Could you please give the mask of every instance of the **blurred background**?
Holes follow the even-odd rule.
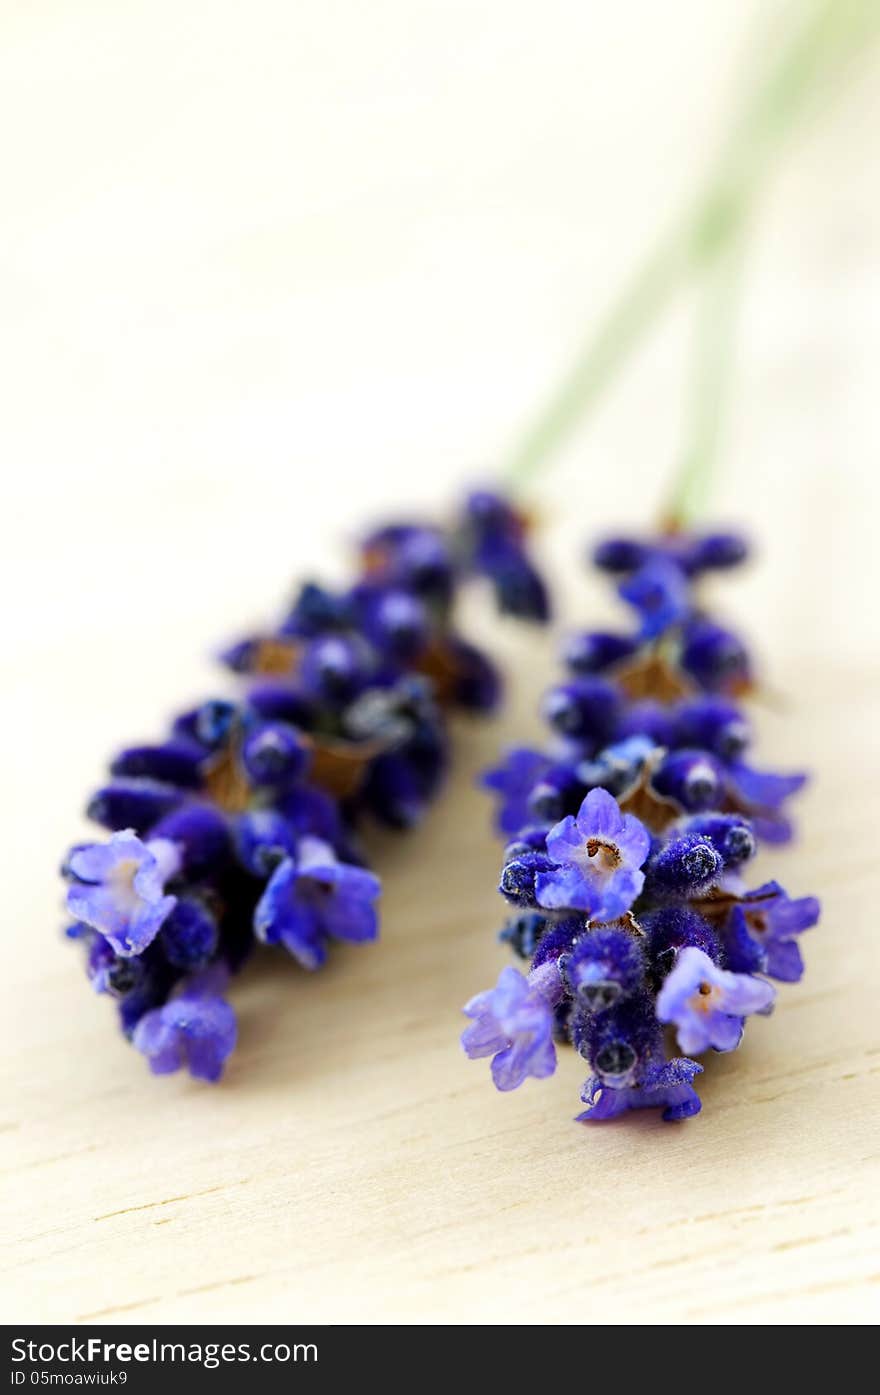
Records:
[[[53,823],[62,842],[101,757],[121,739],[151,734],[168,708],[205,688],[211,644],[276,611],[297,575],[339,572],[348,538],[382,515],[445,509],[467,481],[492,479],[626,279],[695,189],[761,54],[798,4],[632,0],[611,7],[579,0],[417,0],[299,0],[47,3],[4,6],[0,70],[4,215],[0,236],[3,504],[0,556],[6,605],[3,692],[12,739],[5,775],[22,799],[33,789],[33,738],[57,748],[61,692],[65,752],[54,751]],[[872,152],[880,94],[874,63],[790,147],[765,193],[749,243],[734,381],[713,512],[752,531],[762,558],[736,590],[736,608],[780,681],[801,649],[847,665],[877,652],[871,601],[879,581],[876,367],[880,352],[880,194]],[[612,523],[651,526],[680,453],[694,294],[681,294],[535,486],[549,568],[569,612],[589,613],[601,591],[579,573],[582,543]],[[20,821],[9,836],[30,847]]]
[[[61,842],[103,754],[122,738],[153,733],[166,710],[209,682],[206,654],[219,639],[274,611],[297,575],[338,572],[348,539],[376,518],[411,510],[444,511],[465,482],[493,478],[620,287],[697,186],[744,85],[792,4],[561,0],[372,0],[300,0],[13,3],[4,6],[0,83],[4,215],[0,237],[4,596],[3,698],[14,737],[5,772],[17,791],[32,790],[34,743],[51,745],[57,792],[49,816]],[[878,579],[876,366],[880,357],[880,189],[872,146],[880,101],[876,64],[792,145],[766,193],[749,243],[735,378],[712,512],[753,532],[762,556],[736,593],[737,617],[770,658],[775,682],[802,650],[842,664],[864,661]],[[544,524],[544,551],[568,612],[588,615],[600,592],[580,571],[581,544],[610,524],[651,525],[680,454],[693,293],[679,295],[532,491]]]
[[[70,607],[100,628],[121,580],[143,627],[173,593],[180,627],[216,616],[215,594],[228,575],[260,605],[303,559],[322,561],[326,538],[360,526],[364,512],[402,504],[442,505],[459,480],[496,467],[587,329],[701,174],[774,7],[739,0],[600,3],[422,0],[221,3],[47,3],[4,6],[3,435],[15,575],[28,586],[28,630],[49,628],[62,574]],[[878,441],[869,405],[880,327],[876,246],[880,203],[869,137],[876,128],[876,74],[799,143],[766,200],[750,267],[736,423],[718,506],[760,524],[761,512],[817,495],[838,512],[865,484]],[[680,398],[679,328],[674,320],[661,331],[546,484],[547,498],[580,509],[583,531],[613,516],[649,516],[675,450]],[[765,498],[740,485],[752,481],[760,458]],[[794,539],[774,538],[776,556],[795,556]],[[599,481],[612,462],[618,495]]]
[[[233,3],[78,3],[4,7],[0,76],[4,209],[0,238],[3,510],[0,556],[6,605],[3,693],[12,740],[5,775],[22,799],[33,792],[33,742],[53,746],[54,797],[49,816],[61,844],[105,752],[124,738],[153,734],[169,707],[205,690],[212,644],[275,612],[298,575],[338,575],[351,536],[388,514],[445,511],[466,482],[494,479],[616,294],[697,188],[757,65],[803,0],[770,6],[733,0],[620,3],[396,0]],[[777,685],[800,656],[861,665],[877,648],[870,602],[880,576],[874,534],[879,494],[880,198],[870,143],[880,104],[874,63],[785,152],[761,201],[746,260],[736,366],[713,501],[715,517],[744,525],[760,544],[760,563],[736,589],[736,618],[752,632]],[[601,591],[579,568],[583,542],[609,525],[651,526],[682,451],[694,286],[677,297],[532,488],[563,613],[590,615]]]

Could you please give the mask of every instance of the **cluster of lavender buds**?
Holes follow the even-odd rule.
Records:
[[[82,946],[92,987],[116,1000],[123,1031],[159,1074],[186,1067],[194,1077],[217,1080],[236,1042],[236,1016],[224,996],[229,977],[240,968],[258,942],[282,948],[309,971],[323,965],[331,940],[366,942],[377,937],[379,881],[365,866],[357,832],[365,815],[401,830],[415,825],[441,786],[448,759],[447,708],[489,713],[500,699],[499,676],[489,659],[454,629],[454,603],[463,583],[473,576],[487,579],[503,612],[538,622],[548,619],[547,593],[526,552],[524,520],[498,495],[483,491],[469,496],[460,517],[449,530],[414,524],[388,526],[369,535],[362,545],[358,580],[341,592],[306,583],[276,629],[238,641],[221,658],[241,677],[236,698],[214,697],[178,715],[163,741],[124,748],[112,761],[108,781],[91,796],[87,815],[111,834],[107,841],[76,844],[65,858],[67,935]]]
[[[784,843],[793,833],[784,806],[806,777],[756,770],[749,757],[751,727],[738,702],[752,687],[752,667],[741,640],[704,614],[696,595],[703,573],[735,566],[747,555],[744,541],[730,534],[687,535],[677,531],[648,542],[619,538],[602,543],[593,556],[597,566],[617,579],[618,594],[636,615],[629,633],[589,632],[573,635],[564,646],[565,679],[546,692],[541,713],[554,734],[546,750],[515,748],[483,780],[497,798],[496,826],[507,841],[499,889],[513,911],[500,936],[531,967],[528,976],[507,966],[495,988],[475,996],[463,1009],[471,1020],[461,1040],[470,1058],[489,1056],[495,1086],[504,1091],[556,1070],[555,1042],[572,1044],[589,1065],[580,1120],[609,1120],[631,1109],[659,1108],[668,1122],[696,1115],[701,1105],[692,1081],[703,1068],[692,1056],[738,1047],[747,1015],[771,1012],[776,991],[770,980],[797,982],[804,969],[797,937],[819,919],[819,903],[811,896],[792,900],[775,880],[749,890],[745,873],[759,842]]]

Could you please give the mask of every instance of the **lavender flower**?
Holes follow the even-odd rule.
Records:
[[[817,923],[820,912],[819,902],[815,897],[789,898],[777,881],[771,881],[745,895],[731,906],[725,929],[725,940],[730,967],[738,971],[758,971],[784,982],[798,982],[803,974],[803,959],[796,937]]]
[[[615,1118],[631,1109],[661,1109],[663,1121],[676,1122],[699,1113],[702,1104],[691,1082],[702,1071],[702,1066],[686,1057],[659,1062],[645,1071],[641,1085],[610,1089],[598,1076],[590,1077],[585,1086],[581,1099],[590,1107],[577,1117],[578,1122],[598,1122]]]
[[[591,918],[604,923],[616,919],[629,910],[644,884],[644,874],[639,870],[646,859],[650,845],[650,835],[642,823],[632,815],[622,815],[616,800],[602,788],[596,788],[586,796],[576,816],[568,816],[549,831],[546,840],[547,852],[555,867],[539,875],[536,882],[537,903],[546,909],[573,909],[585,911]]]
[[[483,786],[501,796],[496,817],[496,823],[499,833],[514,834],[529,823],[533,812],[528,799],[550,766],[550,762],[545,755],[526,748],[512,748],[506,754],[502,764],[485,772],[482,778]]]
[[[522,618],[544,622],[550,618],[549,596],[542,579],[530,560],[525,548],[527,529],[526,519],[494,491],[483,490],[472,493],[466,502],[464,533],[467,565],[475,572],[488,578],[494,589],[499,610]]]
[[[634,573],[650,561],[658,559],[674,563],[686,577],[693,579],[710,570],[729,569],[738,565],[748,557],[748,546],[740,535],[724,533],[690,534],[675,530],[646,540],[624,537],[606,539],[595,547],[591,558],[598,568],[617,575]]]
[[[257,938],[269,944],[280,943],[307,969],[318,969],[326,960],[328,938],[361,942],[377,938],[378,918],[374,903],[382,891],[378,878],[363,869],[340,862],[329,845],[318,839],[308,837],[301,840],[295,856],[285,857],[273,871],[254,913],[254,928]]]
[[[465,1014],[474,1020],[461,1036],[462,1045],[470,1058],[492,1056],[491,1071],[496,1088],[505,1091],[517,1088],[529,1076],[543,1078],[553,1073],[556,1066],[556,1055],[553,1040],[554,1015],[553,1008],[560,994],[559,976],[552,965],[547,969],[538,969],[527,979],[511,966],[502,970],[495,988],[476,995],[464,1008]]]
[[[321,967],[334,941],[369,942],[377,937],[379,880],[364,867],[359,830],[370,819],[399,830],[415,826],[442,788],[451,753],[447,713],[452,706],[489,713],[500,699],[500,679],[491,661],[456,629],[455,602],[471,577],[489,578],[501,609],[531,619],[546,615],[546,595],[527,555],[524,522],[497,496],[472,496],[450,530],[410,522],[382,527],[366,537],[353,583],[334,591],[311,581],[300,587],[276,625],[238,640],[223,652],[224,664],[240,677],[236,696],[217,695],[174,716],[164,739],[128,746],[113,758],[110,777],[89,800],[88,813],[111,834],[109,842],[76,845],[64,861],[67,909],[75,923],[67,932],[83,949],[87,976],[97,991],[115,1002],[122,1030],[160,1074],[186,1064],[199,1078],[216,1079],[235,1041],[234,1018],[212,981],[242,969],[259,941],[286,950],[306,969]]]
[[[70,914],[98,930],[119,955],[141,954],[154,939],[176,904],[176,896],[164,894],[165,883],[179,869],[180,857],[173,844],[161,838],[144,843],[130,829],[113,834],[106,844],[90,844],[75,850],[68,863],[71,875],[76,879],[68,888],[66,900]]]
[[[625,928],[611,927],[582,934],[574,942],[570,953],[564,953],[557,961],[565,982],[576,1002],[586,1005],[591,1013],[603,1011],[637,992],[643,985],[645,973],[645,959],[640,937],[631,934],[631,926]]]
[[[658,555],[645,561],[641,567],[619,585],[619,595],[636,610],[640,619],[639,638],[652,639],[686,618],[689,613],[691,602],[687,580],[681,569],[670,559]]]
[[[683,1051],[696,1054],[711,1047],[719,1051],[729,1051],[738,1046],[742,1036],[745,1017],[751,1013],[768,1011],[774,1001],[775,991],[771,985],[750,975],[734,973],[719,968],[702,949],[687,947],[681,950],[657,997],[656,1011],[659,1022],[675,1024],[679,1046]]]
[[[515,971],[465,1009],[476,1020],[462,1038],[469,1055],[495,1056],[505,1090],[548,1065],[550,1033],[571,1043],[590,1066],[581,1119],[600,1122],[634,1109],[659,1109],[667,1122],[694,1116],[701,1107],[693,1082],[702,1067],[689,1056],[706,1050],[731,1051],[741,1040],[747,1015],[770,1011],[776,992],[761,974],[793,983],[804,970],[797,938],[819,918],[816,898],[791,899],[775,881],[749,891],[746,875],[759,841],[782,843],[792,834],[786,805],[805,777],[758,770],[751,763],[752,728],[737,701],[753,684],[752,665],[743,642],[705,615],[695,590],[702,573],[738,565],[747,549],[733,534],[675,535],[652,541],[616,538],[598,548],[596,562],[620,579],[619,594],[636,613],[635,633],[589,632],[567,639],[563,656],[571,677],[549,688],[541,710],[553,734],[546,747],[514,749],[483,781],[498,799],[496,825],[508,840],[498,889],[517,912],[500,936],[540,974],[556,974],[552,1014]],[[684,1056],[666,1059],[664,1027],[672,1025]]]
[[[134,1030],[133,1044],[148,1060],[153,1074],[169,1074],[185,1066],[193,1077],[213,1082],[221,1078],[226,1060],[234,1049],[237,1033],[234,1010],[219,994],[222,980],[205,976],[182,982],[165,1005],[144,1013]]]

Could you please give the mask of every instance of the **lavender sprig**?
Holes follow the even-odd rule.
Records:
[[[797,936],[817,922],[820,904],[812,897],[792,899],[775,880],[748,890],[744,872],[760,841],[783,843],[793,834],[785,806],[806,776],[757,770],[748,756],[752,730],[738,702],[753,686],[751,660],[740,638],[711,619],[697,602],[697,585],[704,572],[738,565],[747,548],[737,535],[669,533],[648,542],[625,537],[609,539],[595,550],[595,565],[617,578],[619,596],[635,611],[635,627],[626,633],[587,631],[568,638],[563,655],[568,674],[545,694],[542,711],[554,735],[545,749],[515,748],[483,780],[497,798],[496,824],[507,840],[499,889],[514,911],[500,935],[531,966],[528,978],[507,967],[495,987],[468,1002],[462,1044],[470,1057],[491,1056],[494,1084],[503,1091],[555,1070],[555,1041],[571,1043],[590,1065],[580,1120],[608,1120],[630,1109],[659,1108],[665,1121],[684,1119],[701,1109],[693,1081],[703,1067],[691,1058],[707,1050],[731,1051],[740,1044],[747,1015],[771,1012],[776,991],[769,979],[795,983],[804,970]]]
[[[356,583],[338,593],[308,582],[275,628],[237,641],[222,654],[226,665],[244,678],[240,695],[214,697],[177,715],[163,741],[126,747],[111,762],[109,779],[92,795],[87,813],[110,833],[109,841],[75,845],[63,863],[70,937],[83,947],[88,977],[96,991],[116,999],[122,1030],[160,1075],[186,1067],[195,1078],[218,1080],[236,1041],[236,1016],[224,997],[229,979],[245,962],[258,942],[279,947],[306,970],[320,969],[334,941],[369,942],[378,934],[379,879],[367,869],[357,833],[367,817],[401,830],[415,825],[442,785],[449,758],[448,708],[490,713],[500,698],[500,678],[491,660],[456,630],[456,598],[468,580],[480,576],[492,586],[500,611],[541,622],[550,615],[546,590],[527,553],[524,520],[499,496],[482,490],[470,496],[449,529],[407,523],[383,527],[364,539]]]

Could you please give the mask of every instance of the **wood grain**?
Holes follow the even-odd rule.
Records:
[[[492,886],[498,855],[472,775],[492,753],[498,733],[469,726],[459,731],[457,772],[445,799],[418,834],[376,847],[386,886],[383,941],[373,949],[341,951],[318,982],[269,955],[245,974],[236,992],[242,1041],[222,1088],[148,1078],[138,1057],[115,1038],[107,1012],[85,990],[72,956],[48,954],[6,1004],[14,1048],[4,1059],[6,1319],[427,1321],[656,1322],[819,1322],[865,1319],[875,1310],[880,1039],[870,976],[875,928],[870,888],[876,861],[867,819],[876,774],[863,763],[863,733],[876,704],[877,684],[848,683],[842,704],[836,676],[805,667],[795,677],[813,700],[774,725],[773,748],[782,760],[812,750],[820,781],[802,803],[803,837],[797,849],[764,861],[795,888],[822,891],[826,917],[806,943],[809,973],[801,987],[784,989],[774,1018],[754,1022],[736,1055],[711,1060],[700,1085],[705,1108],[697,1120],[675,1128],[643,1115],[617,1125],[586,1127],[572,1123],[583,1066],[566,1052],[555,1077],[504,1097],[491,1090],[484,1065],[465,1061],[457,1047],[458,1004],[493,978],[505,957],[491,935],[499,912]],[[821,752],[823,713],[833,703],[838,714],[833,759]],[[513,736],[530,718],[511,712],[505,725]]]

